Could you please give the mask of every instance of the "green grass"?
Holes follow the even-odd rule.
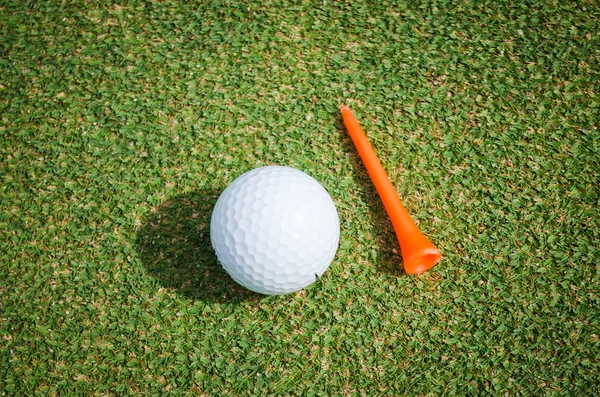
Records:
[[[598,261],[600,250],[600,7],[597,1],[477,1],[341,2],[329,0],[237,3],[233,1],[89,2],[79,1],[8,1],[0,3],[0,387],[6,395],[184,395],[596,395],[600,393],[600,279]],[[241,173],[269,163],[299,168],[319,180],[333,197],[341,218],[341,246],[328,272],[310,288],[287,296],[261,297],[235,285],[218,264],[208,240],[210,212],[220,192]],[[393,230],[341,123],[338,105],[348,103],[362,123],[403,200],[425,234],[440,248],[444,260],[421,276],[404,276]]]

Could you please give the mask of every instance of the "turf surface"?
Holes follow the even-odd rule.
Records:
[[[473,1],[345,2],[317,0],[300,2],[182,2],[5,1],[0,3],[0,389],[7,395],[147,395],[167,393],[205,395],[597,395],[600,391],[600,278],[597,264],[600,241],[600,7],[597,1]],[[237,287],[219,267],[208,240],[210,212],[220,192],[239,174],[267,163],[294,166],[317,178],[331,194],[341,215],[341,248],[328,272],[312,287],[289,296],[261,297]],[[403,275],[395,236],[377,196],[343,128],[337,107],[347,103],[362,123],[412,216],[445,257],[435,268],[417,277]]]

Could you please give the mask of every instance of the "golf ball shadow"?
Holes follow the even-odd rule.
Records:
[[[209,302],[239,302],[253,300],[259,300],[262,296],[239,285],[229,276],[218,262],[210,241],[210,222],[212,211],[223,189],[209,189],[178,196],[157,207],[137,234],[136,247],[147,273],[157,281],[161,286],[188,298],[202,300]]]

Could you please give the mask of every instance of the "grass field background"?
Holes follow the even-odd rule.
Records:
[[[169,392],[175,395],[597,395],[600,391],[600,279],[598,263],[600,236],[600,7],[597,1],[317,1],[213,2],[9,1],[0,2],[0,389],[7,395],[156,395]],[[209,243],[209,216],[220,192],[242,172],[271,163],[299,168],[320,181],[335,201],[341,220],[340,248],[328,272],[310,288],[287,296],[262,297],[235,285],[219,265]],[[411,215],[444,256],[434,269],[418,276],[404,275],[393,229],[342,124],[338,107],[347,103],[360,120]]]

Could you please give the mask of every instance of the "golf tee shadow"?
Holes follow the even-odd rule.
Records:
[[[349,154],[352,165],[354,179],[360,187],[366,198],[366,202],[370,217],[372,221],[372,230],[378,249],[376,254],[375,265],[378,270],[394,276],[402,276],[406,275],[403,265],[403,261],[399,244],[395,231],[386,210],[354,145],[346,130],[341,114],[338,114],[336,119],[339,132],[344,148],[345,152]]]
[[[214,206],[223,189],[206,189],[174,197],[157,207],[136,235],[136,247],[142,263],[149,275],[157,280],[161,286],[190,299],[206,301],[208,303],[222,302],[239,303],[245,301],[257,301],[264,297],[239,285],[229,276],[218,262],[210,241],[210,219]]]

